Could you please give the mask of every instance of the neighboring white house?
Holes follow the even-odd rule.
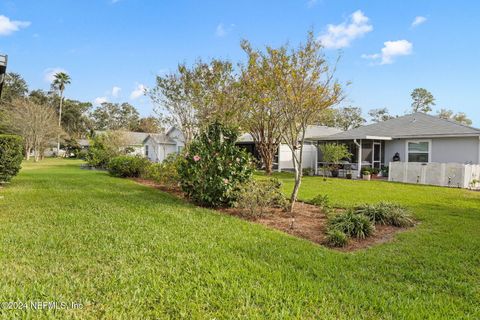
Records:
[[[173,127],[164,133],[151,133],[146,136],[142,143],[143,147],[143,155],[153,162],[161,162],[170,154],[175,153],[179,153],[184,147],[184,141],[182,132],[176,128]]]

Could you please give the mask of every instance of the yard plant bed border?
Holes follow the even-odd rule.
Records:
[[[343,247],[331,247],[326,244],[326,229],[328,220],[327,215],[322,209],[317,206],[303,202],[297,202],[293,214],[294,218],[293,229],[292,226],[292,214],[279,208],[268,208],[265,212],[263,216],[256,218],[251,218],[246,215],[246,210],[238,208],[219,208],[214,210],[221,213],[231,215],[250,222],[261,224],[268,227],[312,242],[338,251],[349,252],[367,248],[394,240],[396,234],[411,229],[411,227],[397,227],[393,226],[376,224],[374,233],[369,237],[362,239],[351,237],[348,241],[347,245]],[[145,186],[152,187],[182,199],[188,201],[183,192],[178,188],[174,188],[159,184],[151,180],[140,178],[130,178],[135,182]],[[341,211],[344,209],[335,209]]]

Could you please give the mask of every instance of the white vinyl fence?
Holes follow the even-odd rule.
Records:
[[[476,165],[453,163],[425,163],[390,162],[389,167],[389,181],[402,182],[407,183],[422,184],[453,187],[480,190],[480,165]]]
[[[292,159],[292,153],[289,147],[285,144],[281,144],[279,148],[279,171],[284,170],[294,170]],[[314,170],[317,159],[317,150],[316,146],[312,145],[306,144],[303,149],[303,168],[310,168]],[[299,151],[296,151],[297,155],[299,155]]]

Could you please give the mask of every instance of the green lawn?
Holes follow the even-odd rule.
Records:
[[[239,219],[189,205],[157,190],[136,184],[132,181],[109,177],[105,172],[81,170],[78,161],[60,160],[46,160],[38,164],[27,163],[11,184],[0,192],[0,301],[44,301],[81,302],[85,308],[76,310],[0,310],[0,315],[6,318],[81,318],[100,319],[195,318],[208,319],[255,318],[288,319],[331,318],[336,319],[467,318],[480,319],[480,193],[463,190],[387,183],[339,180],[324,181],[320,178],[306,177],[299,196],[308,199],[319,193],[328,193],[335,204],[343,206],[367,201],[390,200],[400,202],[410,207],[421,224],[407,232],[397,235],[395,241],[352,253],[341,253]],[[290,175],[281,174],[287,191],[292,183]]]

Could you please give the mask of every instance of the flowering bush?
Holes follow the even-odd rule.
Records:
[[[253,168],[250,156],[246,151],[242,150],[235,145],[238,136],[237,132],[218,123],[214,123],[204,130],[197,138],[193,140],[184,156],[184,161],[180,162],[178,169],[182,190],[195,202],[201,205],[212,207],[227,206],[232,206],[236,199],[242,184],[248,181],[252,178]]]

